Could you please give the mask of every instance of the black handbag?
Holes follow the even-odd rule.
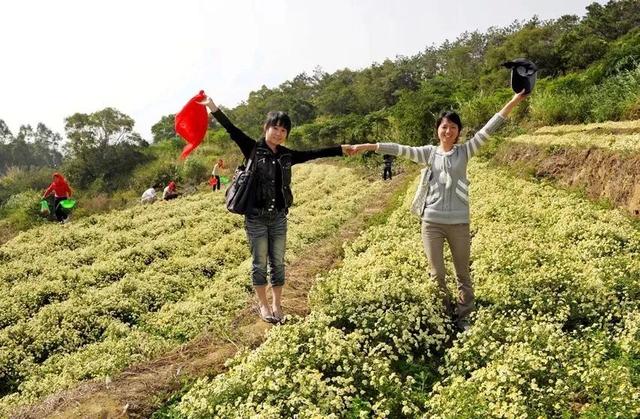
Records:
[[[255,163],[254,163],[257,144],[246,163],[241,165],[236,168],[232,181],[225,194],[226,207],[230,212],[238,214],[246,214],[250,206],[251,201],[251,194],[255,176]]]

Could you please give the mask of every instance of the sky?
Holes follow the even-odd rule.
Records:
[[[178,112],[187,101],[203,88],[217,104],[232,108],[248,98],[249,93],[264,86],[273,88],[303,72],[312,73],[317,66],[329,73],[345,68],[356,70],[399,56],[412,56],[432,45],[439,45],[447,39],[454,40],[463,32],[506,26],[516,20],[526,20],[536,15],[543,20],[554,19],[566,14],[585,15],[585,7],[593,1],[573,0],[491,0],[487,1],[461,0],[447,2],[427,0],[232,0],[184,0],[176,1],[154,0],[8,0],[0,3],[0,117],[16,135],[20,125],[43,123],[64,136],[64,118],[77,112],[90,113],[112,106],[137,121],[134,130],[150,141],[152,127],[162,116]]]

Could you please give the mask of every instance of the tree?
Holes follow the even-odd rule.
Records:
[[[134,120],[130,117],[113,108],[106,108],[102,110],[91,114],[77,113],[65,119],[65,129],[66,135],[69,140],[68,146],[68,150],[72,155],[76,155],[85,151],[90,150],[94,151],[103,149],[107,146],[123,143],[142,145],[143,141],[139,134],[133,132]]]
[[[399,136],[398,141],[404,144],[415,145],[422,145],[431,143],[434,136],[435,121],[440,113],[445,110],[453,109],[456,104],[455,94],[457,86],[454,82],[444,77],[437,77],[424,82],[420,90],[416,91],[403,91],[398,102],[391,110],[394,124]]]
[[[43,145],[50,149],[57,149],[62,141],[62,138],[60,134],[54,132],[50,129],[43,123],[38,123],[34,136],[34,143]]]
[[[0,119],[0,144],[6,144],[12,142],[14,137],[4,120]]]
[[[47,126],[39,122],[33,135],[33,143],[32,147],[35,154],[41,163],[39,165],[55,167],[62,163],[62,154],[57,150],[62,140],[61,135],[50,130]]]
[[[525,57],[536,63],[539,69],[538,77],[555,76],[562,74],[565,68],[562,58],[558,52],[556,45],[565,30],[566,22],[558,23],[554,21],[541,22],[536,16],[527,22],[522,28],[505,39],[503,43],[487,50],[486,57],[486,64],[487,68],[494,71],[499,68],[502,62],[521,57]]]
[[[30,124],[26,124],[28,125],[21,125],[18,132],[15,139],[26,143],[33,143],[35,140],[35,133],[33,129]]]
[[[78,187],[87,188],[93,184],[97,190],[111,190],[118,187],[132,170],[139,164],[149,160],[140,150],[146,143],[137,133],[133,132],[134,120],[128,116],[112,108],[106,108],[100,111],[90,114],[77,113],[65,119],[65,130],[69,142],[66,148],[71,159],[67,162],[66,169],[69,177]]]
[[[584,26],[591,32],[608,41],[617,39],[631,30],[640,26],[640,2],[637,0],[611,0],[604,6],[595,2],[586,7],[587,14],[583,22]]]
[[[315,101],[320,114],[323,115],[345,115],[357,112],[359,107],[356,94],[354,90],[353,85],[356,73],[348,69],[344,69],[327,76],[320,83],[320,91]]]
[[[172,114],[161,117],[160,121],[155,124],[151,127],[151,131],[153,136],[153,143],[159,142],[163,140],[170,139],[176,137],[175,124],[175,114]]]
[[[62,154],[57,150],[57,146],[62,139],[60,135],[52,131],[42,123],[38,124],[35,131],[31,125],[24,125],[20,126],[18,134],[14,137],[9,130],[4,121],[0,120],[0,173],[4,173],[9,167],[23,168],[36,167],[54,167],[60,164],[62,160]]]

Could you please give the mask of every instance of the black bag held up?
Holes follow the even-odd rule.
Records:
[[[251,191],[255,176],[255,166],[254,162],[255,158],[256,149],[255,146],[246,165],[241,165],[236,168],[233,179],[225,194],[226,206],[230,212],[238,214],[246,214],[251,200]]]

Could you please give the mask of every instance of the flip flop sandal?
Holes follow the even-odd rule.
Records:
[[[281,313],[280,315],[275,315],[275,313],[272,317],[277,321],[277,324],[284,324],[286,316],[285,315]]]
[[[276,324],[279,322],[278,321],[274,316],[270,315],[263,315],[259,307],[260,306],[255,306],[254,309],[257,313],[260,319],[268,323],[272,324]]]

